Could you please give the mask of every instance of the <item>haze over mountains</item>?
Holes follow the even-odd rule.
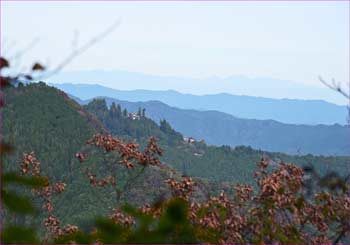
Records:
[[[328,89],[319,82],[317,77],[309,84],[284,79],[280,79],[261,77],[252,78],[240,75],[229,76],[225,77],[212,76],[203,78],[195,78],[172,76],[154,75],[137,72],[132,72],[120,70],[91,70],[89,71],[75,71],[60,73],[50,78],[48,82],[55,83],[76,83],[98,84],[121,90],[136,90],[140,89],[153,90],[165,90],[172,89],[179,92],[198,95],[226,93],[238,95],[247,95],[257,97],[262,97],[280,99],[286,98],[308,100],[324,100],[333,103],[343,105],[347,104],[345,99]]]
[[[229,145],[233,147],[241,145],[250,146],[254,148],[272,152],[282,152],[290,154],[338,155],[350,155],[350,142],[348,138],[350,135],[350,128],[339,125],[330,125],[332,126],[320,125],[315,126],[307,125],[301,125],[285,124],[271,120],[241,119],[228,114],[216,111],[201,111],[180,109],[169,106],[159,101],[135,102],[122,101],[110,98],[105,98],[108,105],[115,103],[120,105],[130,111],[136,112],[139,108],[145,108],[147,116],[156,122],[165,119],[178,131],[187,136],[191,136],[197,139],[204,139],[208,144],[220,146],[223,145]]]
[[[148,91],[144,90],[130,91],[118,91],[98,85],[86,85],[56,84],[57,87],[70,94],[81,104],[86,104],[92,100],[81,100],[80,98],[104,97],[109,105],[115,102],[130,111],[136,111],[140,108],[145,108],[147,116],[156,122],[165,119],[178,131],[186,136],[190,136],[199,140],[203,139],[208,143],[214,145],[229,145],[233,147],[240,145],[245,145],[266,151],[279,152],[294,154],[337,155],[350,155],[350,143],[348,139],[350,132],[349,127],[338,125],[301,125],[287,124],[272,120],[263,120],[240,118],[219,111],[209,110],[202,111],[190,109],[182,109],[170,106],[159,101],[169,101],[174,104],[180,104],[184,106],[200,106],[204,104],[213,105],[221,99],[223,105],[227,104],[232,105],[236,99],[236,105],[231,109],[243,112],[246,105],[250,103],[251,112],[254,113],[254,106],[263,110],[264,101],[271,102],[265,104],[265,108],[274,108],[279,112],[285,111],[284,115],[302,115],[306,118],[310,118],[313,113],[307,110],[318,110],[320,117],[329,105],[329,109],[340,107],[322,101],[318,103],[306,101],[291,100],[284,104],[285,100],[266,99],[250,97],[244,97],[229,95],[213,95],[203,96],[185,95],[172,91]],[[345,117],[346,110],[343,114],[339,112],[339,116]],[[279,114],[268,113],[278,118]],[[136,100],[142,100],[146,102],[132,102]],[[158,100],[147,101],[152,98],[160,99]],[[325,116],[333,115],[327,112]],[[215,98],[209,100],[208,97]],[[227,106],[222,108],[231,108]]]
[[[214,110],[224,112],[240,118],[266,120],[274,120],[285,123],[294,124],[307,124],[311,125],[324,124],[331,125],[337,123],[343,125],[346,123],[346,117],[347,111],[346,106],[342,106],[319,100],[274,99],[248,96],[240,96],[228,94],[195,95],[187,94],[183,94],[172,90],[162,91],[139,90],[123,91],[110,88],[94,84],[53,84],[58,88],[72,95],[84,100],[102,96],[133,102],[144,101],[160,101],[168,105],[184,109],[204,110]]]

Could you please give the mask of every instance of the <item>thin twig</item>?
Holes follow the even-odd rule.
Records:
[[[34,39],[26,46],[22,49],[18,51],[14,54],[11,56],[7,58],[10,60],[12,61],[10,62],[14,62],[14,61],[19,59],[26,53],[35,47],[39,42],[39,38],[36,38]]]
[[[106,37],[111,33],[120,25],[120,21],[118,20],[115,22],[110,26],[98,35],[97,35],[88,41],[83,45],[77,48],[71,53],[61,62],[54,68],[48,73],[44,74],[42,74],[39,76],[34,78],[34,80],[38,80],[50,77],[59,72],[65,67],[69,64],[77,57],[89,49],[89,48],[97,43]]]
[[[344,91],[341,86],[340,83],[336,83],[334,79],[333,78],[331,83],[327,82],[321,77],[319,77],[320,82],[324,84],[326,86],[332,90],[333,90],[341,94],[346,98],[350,100],[350,83],[349,86],[349,94]]]

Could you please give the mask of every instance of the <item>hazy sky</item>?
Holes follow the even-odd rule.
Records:
[[[269,77],[290,80],[320,86],[316,76],[322,75],[326,78],[333,77],[340,81],[349,81],[349,2],[342,1],[334,2],[178,2],[50,2],[1,2],[1,52],[9,57],[38,37],[40,42],[21,59],[24,64],[38,57],[43,61],[53,65],[72,50],[74,37],[78,36],[78,43],[82,43],[98,33],[119,18],[121,23],[114,33],[75,60],[66,70],[80,70],[115,69],[141,72],[159,75],[173,75],[183,77],[199,77],[241,75],[252,77]]]

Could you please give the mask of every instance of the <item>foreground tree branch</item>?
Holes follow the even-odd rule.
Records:
[[[72,52],[67,55],[64,59],[55,66],[53,68],[49,69],[44,65],[38,62],[36,62],[31,66],[31,70],[28,72],[18,72],[14,74],[6,76],[1,75],[1,87],[21,81],[37,81],[48,78],[60,72],[75,59],[85,52],[93,46],[101,41],[109,35],[120,25],[120,21],[117,20],[100,33],[90,39],[86,42],[80,46],[74,48]],[[16,53],[10,60],[12,61],[19,58],[27,51],[37,44],[38,40],[34,40],[24,49]],[[1,56],[0,67],[1,73],[3,68],[10,68],[10,63],[8,59]]]
[[[349,91],[347,92],[343,89],[340,83],[335,81],[335,79],[331,79],[333,80],[330,82],[325,81],[321,76],[319,78],[320,82],[324,84],[326,86],[332,90],[333,90],[339,93],[345,97],[346,99],[350,100],[350,82],[349,85]]]
[[[75,49],[64,59],[54,68],[49,72],[33,79],[38,80],[50,77],[59,72],[76,58],[85,52],[94,45],[99,42],[105,38],[110,34],[120,25],[120,21],[118,20],[111,25],[103,31],[94,37],[89,40],[85,43],[79,47]]]

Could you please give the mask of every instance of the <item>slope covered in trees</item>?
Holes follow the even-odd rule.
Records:
[[[123,101],[111,98],[105,98],[109,107],[114,102],[131,111],[135,111],[140,107],[145,108],[147,112],[147,116],[157,123],[164,118],[171,124],[173,128],[184,135],[193,137],[197,139],[203,139],[209,144],[220,146],[225,145],[235,146],[244,145],[250,146],[256,149],[261,149],[265,151],[282,152],[289,154],[309,154],[330,156],[335,155],[350,156],[350,128],[345,126],[337,125],[301,125],[285,124],[271,120],[258,120],[237,118],[228,114],[217,111],[206,111],[188,110],[172,107],[158,101],[136,102]],[[79,101],[82,103],[89,103],[86,101]]]
[[[15,147],[11,155],[4,157],[4,170],[20,173],[20,165],[22,161],[22,154],[34,152],[37,158],[41,163],[41,173],[54,182],[64,182],[67,186],[66,190],[58,197],[53,198],[53,203],[56,208],[57,215],[63,224],[74,224],[83,225],[85,221],[93,218],[97,215],[106,215],[116,203],[115,196],[111,195],[111,189],[91,188],[87,174],[90,169],[100,178],[108,171],[109,164],[113,163],[118,160],[115,156],[102,154],[104,152],[92,148],[86,145],[86,141],[97,133],[106,133],[107,131],[99,120],[85,110],[78,104],[61,91],[41,83],[17,87],[10,87],[5,89],[6,106],[2,109],[4,141],[9,143]],[[145,169],[140,178],[135,178],[120,202],[128,202],[138,204],[151,201],[163,192],[168,193],[164,181],[171,172],[174,176],[178,174],[165,166],[161,168],[154,167]],[[117,178],[122,184],[139,173],[140,169],[133,171],[117,166],[118,173]],[[85,152],[89,157],[83,165],[75,158],[76,152]],[[35,218],[35,225],[40,226],[44,217]],[[14,220],[21,223],[29,224],[30,219]]]
[[[259,161],[262,156],[267,156],[273,161],[278,162],[280,161],[291,162],[299,166],[304,166],[309,164],[313,164],[322,173],[333,171],[341,173],[346,169],[350,158],[348,157],[325,157],[309,155],[299,156],[294,156],[281,153],[272,153],[259,150],[255,150],[250,147],[240,146],[233,148],[226,146],[217,147],[215,146],[208,146],[204,141],[195,141],[191,142],[184,140],[182,136],[172,128],[167,121],[161,119],[160,126],[153,121],[147,118],[148,113],[146,109],[146,116],[142,117],[138,120],[133,120],[127,116],[114,116],[113,110],[119,111],[116,115],[121,115],[122,107],[113,103],[109,109],[104,99],[95,99],[84,107],[90,112],[96,115],[114,135],[123,137],[124,136],[136,138],[141,143],[150,136],[154,135],[160,139],[160,145],[164,150],[164,155],[162,160],[178,170],[190,175],[216,181],[228,181],[238,183],[252,181],[251,177],[255,169],[255,163]]]
[[[74,231],[74,227],[67,224],[77,224],[82,231],[89,232],[91,221],[97,216],[110,214],[112,208],[116,205],[126,202],[138,205],[158,200],[163,200],[172,195],[187,199],[188,194],[197,195],[191,201],[191,211],[199,223],[195,223],[198,228],[208,224],[200,222],[201,214],[196,212],[197,205],[211,205],[218,201],[218,205],[230,205],[229,212],[237,209],[233,203],[228,204],[225,195],[220,195],[218,199],[208,199],[207,203],[196,204],[195,200],[203,199],[203,196],[222,189],[233,189],[229,182],[238,182],[243,183],[252,182],[252,173],[256,170],[256,163],[265,153],[265,159],[290,161],[301,165],[311,162],[321,171],[325,172],[327,168],[344,172],[348,158],[340,157],[314,157],[310,155],[297,157],[274,153],[266,153],[247,147],[237,147],[233,149],[227,146],[218,147],[208,146],[203,142],[197,142],[190,139],[184,140],[181,134],[175,131],[167,121],[163,120],[159,126],[147,117],[147,111],[140,109],[134,114],[128,112],[116,104],[108,108],[104,100],[96,100],[83,108],[58,90],[40,83],[16,88],[10,87],[5,90],[6,104],[3,110],[5,141],[15,145],[14,153],[4,159],[6,171],[23,169],[22,153],[35,151],[41,163],[42,174],[47,176],[55,182],[66,182],[65,190],[58,196],[53,196],[52,203],[55,207],[55,213],[62,223]],[[167,164],[146,168],[143,173],[139,165],[132,169],[127,169],[121,166],[116,169],[112,168],[119,159],[111,152],[99,150],[91,146],[94,141],[89,140],[89,146],[85,142],[97,133],[106,133],[107,131],[126,139],[136,138],[145,149],[147,136],[156,136],[163,150],[162,160]],[[112,172],[116,172],[116,181],[122,186],[132,179],[132,184],[122,194],[122,199],[117,202],[117,196],[112,187],[98,188],[104,183],[102,177]],[[193,181],[185,178],[179,182],[173,179],[168,182],[169,188],[163,182],[171,177],[180,179],[179,173],[168,166],[173,166],[185,174],[216,180],[211,182],[201,179],[196,180],[196,187],[191,185]],[[205,238],[206,233],[195,232],[196,239],[187,240],[192,231],[173,241],[217,241],[212,232]],[[6,222],[39,226],[43,219],[40,213],[40,217],[19,219],[14,216]],[[112,240],[102,240],[106,243],[110,241],[138,242],[146,240],[135,240],[136,237],[129,236],[131,230],[122,230],[128,240],[123,240],[114,233]],[[242,223],[245,231],[253,232],[252,242],[256,242],[253,228],[249,222]],[[274,170],[282,178],[286,178],[284,166],[289,170],[288,164]],[[265,211],[265,203],[256,203],[254,201],[248,204]],[[110,140],[118,142],[108,136],[104,142],[106,149],[111,149]],[[221,239],[236,239],[232,234],[220,233]],[[283,237],[272,238],[284,241],[301,241],[294,237],[289,238]],[[127,150],[134,151],[136,146],[132,143],[125,145],[119,142]],[[116,211],[115,216],[122,223],[125,217]],[[283,222],[275,227],[291,231]],[[150,241],[156,241],[157,235],[151,232],[149,236]],[[274,234],[269,234],[257,238],[266,241]],[[33,161],[32,154],[25,154],[26,161]],[[188,224],[183,211],[181,224]],[[96,146],[101,146],[98,137],[94,137]],[[81,162],[77,161],[85,155],[88,158]],[[253,216],[244,216],[253,221],[257,218]],[[266,178],[274,181],[274,174]],[[298,199],[292,199],[293,203],[299,203]],[[93,175],[83,170],[94,171]],[[291,170],[301,172],[292,166]],[[208,217],[208,222],[213,222],[212,218]],[[236,223],[236,219],[226,221]],[[186,206],[180,205],[180,211]],[[173,201],[169,200],[170,209]],[[261,162],[264,169],[265,160]],[[244,232],[239,229],[235,233]],[[65,242],[71,241],[69,236]],[[139,172],[141,177],[136,179]],[[291,187],[295,187],[292,180]],[[282,229],[278,234],[283,234]],[[221,181],[227,181],[224,185]],[[268,161],[273,165],[273,161]],[[96,187],[91,187],[91,183]]]

